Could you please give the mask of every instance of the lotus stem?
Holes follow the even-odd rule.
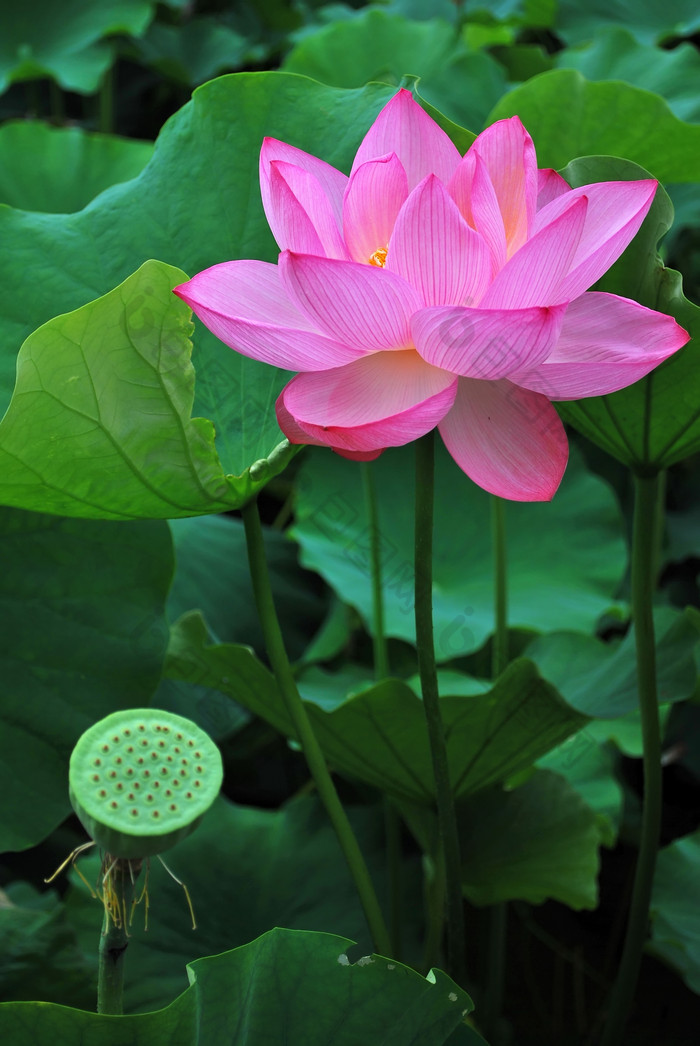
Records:
[[[267,654],[307,763],[310,772],[336,834],[359,896],[376,952],[391,956],[391,943],[372,881],[355,835],[339,798],[297,687],[285,647],[274,603],[265,553],[263,534],[256,499],[252,499],[242,509],[250,571],[255,600],[265,640]]]
[[[655,637],[652,609],[656,578],[656,534],[659,523],[659,502],[663,488],[660,473],[649,475],[635,474],[634,518],[631,560],[632,610],[636,647],[637,680],[643,742],[644,789],[640,843],[625,939],[616,981],[612,991],[601,1046],[619,1046],[633,1000],[645,942],[647,938],[650,902],[661,827],[662,794],[661,744],[656,676]]]
[[[373,620],[372,634],[375,680],[380,681],[390,675],[390,669],[385,627],[381,550],[381,534],[379,526],[375,483],[371,464],[365,461],[361,465],[365,502],[369,525]],[[385,794],[383,800],[386,859],[390,901],[389,914],[389,927],[392,955],[401,960],[402,894],[401,859],[401,822],[400,817],[390,798]]]
[[[141,869],[141,861],[114,858],[107,854],[103,862],[104,876],[102,885],[104,909],[104,916],[98,956],[97,1013],[102,1014],[123,1015],[123,992],[125,955],[129,940],[128,928],[135,899],[135,885]]]
[[[466,978],[464,913],[461,882],[461,865],[457,818],[450,780],[444,728],[440,709],[434,644],[432,602],[432,556],[434,501],[434,433],[431,432],[416,442],[415,531],[415,612],[418,661],[422,693],[433,765],[440,843],[443,851],[445,882],[447,929],[447,970],[459,985],[464,986]]]

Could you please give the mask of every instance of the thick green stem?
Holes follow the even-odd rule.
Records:
[[[485,1035],[496,1046],[499,1042],[505,978],[505,961],[508,907],[504,901],[489,908],[489,930],[486,967],[487,977],[485,985],[482,1024]],[[495,680],[504,672],[508,664],[507,599],[507,563],[505,505],[501,498],[491,496],[491,514],[494,581],[494,633],[492,643],[492,675]]]
[[[99,1014],[123,1015],[123,990],[125,953],[129,942],[128,927],[130,921],[136,881],[140,872],[141,862],[113,858],[107,854],[102,866],[108,868],[103,888],[105,896],[105,908],[102,932],[99,945],[98,966],[97,1010]]]
[[[612,991],[601,1046],[619,1046],[634,996],[644,946],[648,931],[649,909],[661,825],[662,793],[661,745],[656,677],[655,638],[652,611],[655,585],[656,533],[659,517],[659,500],[663,487],[658,473],[652,476],[636,475],[631,567],[632,587],[632,608],[636,647],[637,678],[643,742],[644,791],[640,845],[625,940],[616,981]]]
[[[415,537],[415,612],[418,661],[424,707],[432,758],[440,839],[444,860],[447,927],[447,970],[457,982],[464,986],[466,977],[465,960],[465,932],[459,840],[455,806],[450,781],[446,743],[440,708],[434,645],[432,603],[432,554],[434,487],[434,432],[416,442]]]
[[[389,657],[384,625],[384,607],[381,550],[381,534],[379,526],[376,493],[371,464],[367,461],[361,465],[370,541],[370,557],[373,611],[373,624],[372,631],[375,680],[380,681],[390,675]],[[391,955],[397,959],[401,959],[402,893],[401,860],[401,820],[389,797],[385,795],[383,799],[387,870],[390,902],[389,917],[389,928],[391,943]]]
[[[391,944],[374,888],[365,862],[350,823],[340,801],[296,684],[286,651],[274,604],[265,554],[264,540],[256,500],[252,499],[242,510],[252,584],[269,660],[320,797],[331,821],[356,887],[372,937],[375,950],[385,955],[391,955]]]

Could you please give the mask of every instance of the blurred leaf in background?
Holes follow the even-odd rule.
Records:
[[[0,91],[12,82],[52,76],[63,89],[85,93],[94,92],[113,61],[113,54],[107,38],[117,34],[141,35],[154,15],[155,3],[151,0],[100,0],[99,4],[86,0],[63,0],[59,5],[51,0],[23,0],[6,8],[0,19]]]
[[[77,127],[54,127],[38,121],[11,121],[0,126],[0,202],[21,210],[54,213],[68,213],[79,211],[104,190],[120,182],[128,181],[140,174],[152,156],[152,143],[86,132]]]

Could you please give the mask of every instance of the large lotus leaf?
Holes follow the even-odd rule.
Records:
[[[235,69],[244,64],[250,50],[250,42],[236,31],[213,17],[192,17],[177,26],[154,22],[140,39],[134,42],[136,53],[140,60],[156,69],[161,74],[189,86],[200,84],[219,73]]]
[[[240,734],[251,721],[251,715],[242,706],[237,704],[218,691],[205,686],[163,678],[154,692],[151,702],[152,706],[189,718],[204,730],[214,741],[229,746],[240,742],[242,749],[246,748],[245,734]]]
[[[153,14],[154,2],[147,0],[102,0],[98,3],[87,0],[63,0],[59,5],[52,0],[25,0],[17,4],[5,4],[0,15],[0,92],[12,81],[52,77],[65,89],[85,93],[96,91],[101,78],[112,62],[112,51],[101,40],[109,34],[124,33],[135,35],[142,33]]]
[[[501,99],[489,116],[488,123],[518,114],[535,141],[539,166],[560,169],[575,157],[597,155],[622,157],[642,165],[661,181],[686,182],[700,180],[700,126],[681,122],[661,98],[647,91],[617,81],[589,82],[576,71],[552,69],[522,84]]]
[[[470,795],[527,767],[577,729],[587,720],[563,703],[554,689],[542,680],[530,662],[515,661],[486,693],[441,697],[441,709],[447,737],[451,781],[457,796]],[[357,692],[329,711],[307,700],[306,707],[319,742],[333,767],[395,796],[429,804],[434,798],[433,773],[422,702],[408,685],[397,680],[388,680]],[[195,613],[179,621],[172,631],[165,676],[219,689],[287,735],[297,737],[272,675],[258,662],[247,648],[233,645],[209,645],[205,625]]]
[[[622,814],[624,794],[616,774],[616,764],[613,750],[596,739],[588,726],[536,762],[539,768],[551,770],[565,778],[586,803],[598,816],[598,825],[602,843],[609,847],[614,847]]]
[[[10,1003],[0,1004],[0,1035],[13,1046],[32,1046],[46,1042],[79,1043],[83,1046],[220,1046],[225,1043],[247,1046],[285,1042],[307,1046],[354,1046],[367,1040],[380,1046],[442,1046],[445,1042],[474,1046],[484,1041],[463,1022],[474,1006],[469,996],[438,969],[425,978],[395,961],[372,956],[353,963],[346,956],[352,941],[331,934],[274,929],[250,944],[216,956],[200,959],[188,966],[190,985],[168,1008],[140,1015],[112,1017],[52,1004]]]
[[[578,793],[562,776],[549,770],[537,770],[524,784],[507,791],[495,788],[461,802],[457,809],[462,865],[462,885],[465,896],[476,905],[488,905],[510,900],[524,900],[536,905],[553,898],[575,909],[596,907],[597,899],[598,848],[600,841],[599,819]],[[424,849],[435,852],[438,835],[436,816],[430,808],[412,806],[402,803],[401,808],[408,824]]]
[[[649,45],[640,44],[630,32],[620,27],[611,27],[597,34],[588,47],[568,48],[555,55],[553,60],[556,67],[562,69],[576,69],[589,80],[620,80],[662,96],[678,119],[695,122],[700,116],[700,100],[696,86],[700,75],[700,55],[692,44],[683,44],[672,50],[665,50]]]
[[[95,991],[91,981],[90,965],[80,950],[75,930],[69,921],[65,910],[54,890],[40,894],[24,883],[14,882],[0,896],[0,934],[3,944],[0,954],[0,993],[3,1001],[41,999],[47,1001],[89,1007],[94,1004]]]
[[[591,808],[598,814],[602,842],[607,846],[614,845],[623,809],[624,793],[619,781],[619,762],[616,749],[630,758],[642,759],[643,745],[640,717],[637,711],[616,719],[591,720],[583,729],[537,761],[538,767],[550,769],[564,776]],[[659,710],[660,727],[663,737],[669,717],[670,706],[662,706]]]
[[[652,936],[648,947],[651,952],[679,971],[688,987],[700,995],[700,831],[677,840],[658,854],[651,905],[652,915]]]
[[[400,84],[405,73],[420,77],[419,91],[422,97],[452,119],[469,128],[480,128],[488,112],[506,90],[506,81],[502,68],[487,53],[469,52],[455,34],[453,27],[443,20],[414,21],[370,7],[357,17],[332,23],[304,36],[284,59],[283,68],[288,71],[304,74],[324,83],[340,87],[358,87],[372,80]]]
[[[531,44],[512,44],[497,46],[491,49],[492,54],[506,71],[508,80],[512,83],[522,82],[553,68],[553,57],[546,53],[542,46]]]
[[[526,647],[526,656],[534,661],[544,678],[556,686],[568,703],[583,714],[599,719],[612,720],[632,712],[638,708],[634,630],[630,629],[624,639],[617,643],[606,643],[594,637],[575,633],[554,633],[538,637]],[[692,695],[696,684],[696,671],[694,653],[699,637],[697,618],[691,610],[681,613],[667,608],[655,614],[656,640],[657,683],[660,703],[667,704],[685,699]]]
[[[19,355],[16,387],[8,410],[0,425],[0,503],[71,516],[111,519],[167,518],[234,509],[251,497],[296,451],[285,441],[268,461],[255,464],[240,477],[225,476],[214,446],[214,427],[205,419],[190,419],[195,375],[190,362],[190,310],[171,293],[184,274],[163,263],[147,262],[130,278],[102,298],[45,324],[25,341]]]
[[[672,4],[659,0],[590,0],[585,5],[576,0],[559,0],[555,31],[569,43],[590,39],[596,36],[602,24],[624,25],[641,40],[648,43],[680,35],[693,34],[700,26],[700,17],[695,0],[675,0]]]
[[[508,792],[493,791],[466,804],[459,811],[460,844],[465,857],[463,864],[463,887],[465,895],[476,904],[491,904],[512,899],[521,899],[537,905],[548,899],[555,899],[575,909],[594,908],[597,903],[597,881],[600,834],[597,817],[575,789],[560,775],[541,769],[526,783]]]
[[[298,689],[303,699],[327,711],[331,711],[339,707],[355,694],[372,687],[376,680],[370,667],[348,661],[336,670],[328,670],[316,664],[305,666],[296,678]],[[448,692],[441,689],[442,694]]]
[[[173,568],[170,534],[164,522],[117,523],[70,520],[0,508],[3,566],[0,576],[0,676],[3,680],[0,713],[2,756],[0,763],[0,851],[20,850],[40,842],[69,812],[67,777],[69,754],[79,735],[96,720],[117,709],[147,704],[160,676],[166,637],[164,603]]]
[[[137,176],[145,166],[153,152],[153,144],[109,135],[88,133],[77,127],[55,127],[36,121],[9,121],[0,128],[0,202],[23,210],[56,213],[68,213],[80,210],[106,188]]]
[[[700,226],[700,195],[697,182],[677,185],[669,185],[665,186],[674,209],[674,223],[665,240],[663,246],[668,249],[668,239],[674,239],[678,232],[689,226]]]
[[[375,8],[368,8],[352,19],[334,21],[311,32],[307,31],[285,57],[282,67],[285,71],[299,73],[315,78],[321,82],[341,87],[356,87],[375,79],[398,84],[404,74],[425,75],[425,70],[433,70],[450,59],[458,47],[454,28],[442,19],[416,21]]]
[[[362,949],[371,951],[371,941],[358,896],[333,828],[319,800],[306,797],[275,811],[239,806],[219,798],[195,833],[167,854],[167,866],[186,885],[192,900],[197,926],[195,932],[182,888],[156,861],[150,867],[148,929],[144,930],[144,914],[139,908],[134,915],[125,979],[125,998],[128,1012],[141,1012],[165,1006],[187,987],[186,962],[250,942],[273,926],[338,933],[356,940]],[[348,813],[383,906],[388,903],[384,817],[381,807],[348,807]],[[74,872],[72,888],[67,899],[69,922],[78,929],[84,953],[96,956],[96,941],[100,931],[100,907]],[[412,937],[412,958],[418,958],[421,883],[420,862],[415,859],[402,864],[405,915],[404,942]],[[99,861],[80,859],[80,870],[90,883],[99,876]]]
[[[559,408],[564,419],[577,427],[582,433],[625,464],[647,470],[665,468],[700,449],[700,308],[684,297],[679,273],[661,266],[657,254],[658,241],[672,222],[672,207],[663,189],[659,188],[649,213],[639,233],[621,257],[596,285],[597,289],[633,299],[648,307],[673,316],[691,336],[691,341],[645,378],[631,386],[609,395],[560,404]],[[647,173],[634,165],[607,157],[592,157],[574,161],[562,173],[573,186],[604,180],[637,180]]]
[[[376,85],[352,92],[329,88],[292,74],[256,73],[222,77],[199,88],[190,102],[164,125],[152,159],[138,178],[107,190],[77,215],[41,215],[0,208],[0,346],[0,410],[10,399],[19,344],[41,323],[103,295],[123,281],[148,258],[160,258],[191,275],[215,263],[240,256],[275,261],[277,252],[264,215],[258,189],[258,154],[265,134],[286,140],[347,171],[361,139],[394,89]],[[217,432],[217,450],[226,471],[239,475],[254,461],[268,457],[281,438],[274,411],[274,401],[288,374],[232,352],[197,323],[195,331],[193,360],[198,374],[194,414],[211,419]]]
[[[621,536],[619,512],[609,488],[587,471],[574,450],[560,489],[551,504],[505,504],[509,586],[509,625],[544,631],[565,627],[588,632],[610,605],[625,567],[625,547]],[[490,496],[470,481],[456,466],[440,442],[436,456],[433,610],[437,659],[444,661],[477,650],[493,630],[493,573],[490,522]],[[320,573],[339,596],[359,611],[369,631],[372,620],[372,600],[369,531],[360,471],[355,464],[324,450],[310,450],[299,473],[296,522],[292,532],[301,545],[301,563]],[[412,447],[387,450],[372,466],[375,478],[381,536],[386,634],[414,643],[413,584],[413,527],[414,453]]]

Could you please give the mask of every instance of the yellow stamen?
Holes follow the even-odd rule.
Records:
[[[139,905],[144,902],[144,929],[148,930],[148,918],[150,906],[149,884],[150,872],[150,858],[120,859],[108,854],[103,854],[97,889],[93,888],[76,864],[77,858],[94,845],[92,840],[77,847],[62,863],[52,876],[43,881],[50,883],[70,864],[93,896],[101,901],[107,918],[118,928],[122,928],[128,937],[132,925],[135,909]],[[145,872],[143,885],[140,895],[133,893],[129,910],[122,886],[128,871],[130,883],[133,888],[145,862]],[[157,855],[160,862],[170,877],[183,889],[192,922],[192,929],[196,929],[195,915],[189,891],[185,883],[177,877],[163,860],[161,856]]]
[[[83,880],[91,891],[93,898],[97,896],[87,881],[77,867],[75,862],[80,855],[88,849],[95,845],[92,840],[76,847],[61,864],[51,876],[44,879],[45,884],[51,883],[64,869],[70,862],[78,874]]]
[[[387,248],[381,247],[372,253],[369,259],[369,264],[378,267],[384,267],[387,255]]]

